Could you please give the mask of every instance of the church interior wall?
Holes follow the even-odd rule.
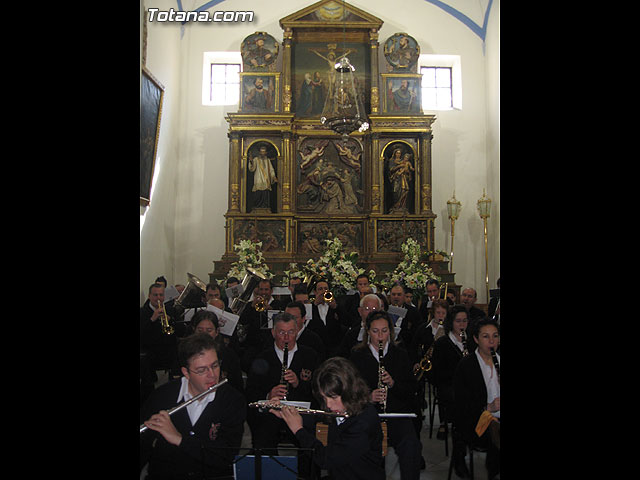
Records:
[[[208,10],[245,11],[251,8],[255,13],[254,23],[218,24],[148,23],[147,67],[166,87],[158,152],[159,174],[155,181],[151,207],[141,210],[140,267],[141,300],[145,299],[147,286],[159,275],[165,275],[170,283],[186,283],[186,271],[206,281],[215,261],[225,252],[224,215],[228,208],[228,171],[229,149],[227,113],[237,111],[237,106],[202,106],[202,74],[203,54],[207,51],[239,51],[242,39],[257,31],[267,32],[281,42],[283,33],[278,20],[315,2],[295,0],[284,0],[276,2],[249,2],[238,0],[224,0]],[[462,110],[426,111],[434,114],[432,153],[433,210],[438,216],[435,225],[435,249],[450,251],[451,230],[445,203],[454,193],[463,206],[460,217],[455,226],[455,261],[456,283],[477,288],[480,304],[485,302],[484,286],[485,270],[483,225],[475,207],[484,187],[493,201],[492,216],[489,222],[490,264],[490,287],[494,288],[499,269],[499,193],[499,1],[493,1],[486,43],[458,19],[434,5],[423,0],[390,3],[381,0],[347,2],[384,20],[379,37],[380,44],[396,32],[405,32],[414,37],[420,45],[421,53],[460,55],[462,70]],[[144,0],[145,8],[156,7],[162,10],[177,9],[177,2],[169,0]],[[183,10],[194,10],[203,2],[183,0]],[[384,72],[384,59],[380,59],[380,71]],[[474,21],[483,23],[481,15]]]

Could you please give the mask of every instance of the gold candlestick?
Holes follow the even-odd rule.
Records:
[[[447,201],[447,206],[448,216],[451,222],[451,241],[450,264],[450,273],[453,273],[453,266],[454,244],[454,228],[455,222],[458,218],[461,207],[461,203],[455,197],[455,191],[454,189],[453,197]]]
[[[483,220],[484,226],[485,257],[485,268],[486,276],[485,274],[486,293],[487,305],[489,301],[489,286],[488,263],[488,243],[487,224],[487,220],[490,216],[491,202],[491,198],[486,197],[485,190],[483,187],[483,196],[478,200],[477,205],[478,211],[480,216]]]

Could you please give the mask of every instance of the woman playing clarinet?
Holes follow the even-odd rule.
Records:
[[[460,430],[466,442],[471,445],[478,445],[487,448],[486,464],[490,480],[500,473],[499,446],[500,390],[500,358],[497,352],[500,342],[500,331],[497,322],[491,319],[481,319],[476,325],[477,330],[474,334],[474,339],[477,344],[477,350],[459,362],[454,375],[454,409],[455,423]]]

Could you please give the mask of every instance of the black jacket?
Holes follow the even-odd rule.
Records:
[[[475,428],[482,412],[487,408],[487,390],[477,356],[475,353],[463,358],[457,365],[453,378],[454,400],[454,419],[456,426],[462,433],[465,440],[477,442],[479,439],[475,432]]]
[[[382,453],[382,432],[378,415],[375,407],[369,403],[360,414],[347,418],[342,424],[337,425],[335,419],[330,418],[326,447],[309,431],[303,428],[296,432],[296,437],[302,448],[313,448],[313,461],[323,469],[328,469],[332,480],[385,480]]]
[[[412,372],[412,366],[405,350],[395,345],[391,344],[383,360],[385,368],[394,380],[394,386],[388,389],[387,396],[387,413],[414,413],[416,408],[416,399],[417,383]],[[351,353],[350,359],[362,374],[364,379],[371,391],[376,390],[378,383],[378,373],[379,363],[369,348],[367,344],[362,348],[354,348]]]
[[[241,444],[246,414],[245,401],[244,397],[228,383],[217,389],[214,400],[205,408],[195,425],[192,425],[186,407],[171,415],[171,420],[183,437],[180,446],[171,445],[157,432],[148,430],[140,435],[140,470],[149,461],[148,474],[161,474],[170,477],[177,477],[205,472],[209,479],[233,474],[232,463],[238,449],[221,450],[216,447],[230,447],[239,448]],[[174,380],[162,385],[152,393],[141,411],[141,423],[160,410],[168,410],[177,405],[177,399],[181,386],[181,380]]]
[[[282,363],[277,356],[273,344],[256,356],[248,374],[245,392],[248,403],[266,399],[269,392],[275,385],[279,384],[282,368]],[[297,345],[298,349],[294,354],[289,367],[297,376],[299,380],[299,384],[297,388],[290,387],[286,400],[297,401],[313,401],[312,390],[312,375],[318,365],[317,353],[310,348],[303,345]]]

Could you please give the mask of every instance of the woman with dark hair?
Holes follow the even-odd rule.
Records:
[[[499,439],[500,399],[500,356],[497,352],[500,342],[500,327],[494,319],[482,319],[477,322],[474,334],[475,340],[478,346],[475,352],[460,361],[454,374],[453,384],[454,388],[454,408],[455,422],[467,444],[483,446],[487,449],[486,464],[489,473],[488,478],[493,479],[500,471],[500,443]]]
[[[333,480],[349,480],[353,479],[372,480],[385,480],[385,474],[382,456],[382,432],[378,415],[375,408],[369,401],[369,389],[352,363],[347,359],[340,357],[332,357],[323,362],[314,373],[312,387],[314,395],[325,410],[338,413],[346,413],[349,417],[338,417],[329,421],[329,425],[326,446],[311,433],[310,429],[313,417],[305,429],[300,413],[295,408],[285,406],[280,410],[270,410],[273,414],[284,420],[289,428],[295,435],[301,447],[313,449],[313,461],[320,468],[327,469]]]
[[[371,392],[370,399],[382,411],[381,402],[386,402],[386,413],[415,413],[417,408],[417,384],[407,352],[395,344],[393,320],[387,311],[372,311],[367,317],[365,323],[365,332],[362,343],[352,349],[350,359],[359,370]],[[420,473],[422,447],[411,418],[387,418],[388,443],[393,447],[398,458],[402,480],[418,480]],[[380,344],[382,344],[382,359],[380,359]],[[380,382],[384,384],[384,388],[378,388]],[[379,368],[384,365],[384,372]]]
[[[432,367],[431,378],[435,387],[438,402],[441,425],[437,437],[442,439],[446,434],[445,423],[453,421],[453,380],[454,372],[459,362],[465,355],[465,348],[468,355],[473,349],[470,339],[466,332],[468,325],[468,314],[464,305],[455,305],[450,309],[444,322],[444,334],[433,343]],[[465,479],[469,474],[464,463],[465,446],[454,423],[452,435],[454,466],[456,475]],[[466,337],[463,342],[462,331]]]

